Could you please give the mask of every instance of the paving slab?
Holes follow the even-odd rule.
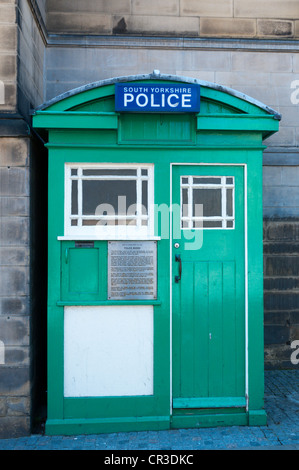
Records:
[[[142,451],[146,451],[144,459],[148,459],[152,452],[161,451],[165,456],[174,455],[179,451],[183,451],[185,455],[193,455],[192,451],[207,450],[299,450],[299,368],[294,370],[265,371],[265,406],[268,417],[268,425],[259,427],[247,426],[240,426],[192,429],[179,429],[164,431],[132,432],[91,435],[65,436],[47,436],[43,434],[34,434],[30,436],[13,439],[0,439],[0,450],[101,450],[108,459],[120,458],[120,451],[131,451],[132,455],[137,455]],[[139,456],[139,463],[143,462]]]

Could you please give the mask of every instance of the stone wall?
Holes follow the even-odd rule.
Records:
[[[7,0],[4,2],[0,2],[0,111],[9,112],[15,112],[17,103],[17,37],[18,31],[16,13],[17,12],[16,7],[15,0]]]
[[[114,34],[131,35],[135,34],[146,35],[209,37],[285,38],[299,38],[299,9],[297,0],[262,0],[218,0],[214,1],[206,0],[108,0],[90,0],[86,2],[81,2],[70,0],[48,0],[47,4],[48,12],[47,27],[50,33],[58,33],[62,31],[66,33],[97,34],[103,35]]]
[[[292,345],[293,341],[298,341],[299,337],[299,265],[298,261],[299,251],[299,218],[295,219],[267,219],[264,223],[264,301],[265,315],[264,319],[265,327],[265,364],[267,368],[286,368],[299,367],[291,363]]]
[[[36,172],[40,165],[34,161],[41,157],[43,150],[33,152],[33,139],[30,128],[29,110],[43,101],[43,51],[44,47],[37,25],[34,20],[28,2],[24,0],[18,1],[6,0],[0,2],[0,344],[1,348],[0,361],[0,437],[24,435],[30,433],[32,421],[32,390],[37,388],[35,353],[38,340],[32,338],[33,322],[37,308],[40,315],[39,322],[41,326],[47,310],[41,311],[40,295],[38,289],[32,297],[32,288],[35,278],[41,274],[32,269],[33,256],[39,249],[36,234],[39,230],[40,217],[33,200],[33,185],[36,185]]]
[[[0,366],[0,437],[28,433],[30,428],[30,415],[31,407],[30,388],[30,304],[29,290],[30,274],[30,199],[29,152],[30,140],[26,134],[26,125],[20,120],[15,120],[13,129],[8,119],[5,126],[3,120],[0,124],[0,250],[0,339],[3,343],[4,353],[3,360]]]
[[[31,133],[29,110],[69,89],[106,78],[152,72],[155,68],[164,73],[188,76],[217,83],[234,88],[273,107],[283,115],[280,132],[266,141],[267,147],[264,159],[265,271],[265,367],[290,367],[291,342],[299,339],[298,314],[299,271],[297,266],[299,239],[299,152],[299,90],[299,61],[298,48],[299,30],[299,0],[251,0],[218,0],[214,2],[203,0],[91,0],[84,2],[69,0],[0,0],[0,437],[28,434],[32,429],[32,418],[38,413],[33,408],[45,392],[46,292],[46,200],[47,162],[44,147]]]
[[[17,79],[18,91],[18,110],[25,118],[29,117],[30,110],[33,109],[44,101],[44,72],[45,50],[45,44],[32,13],[28,0],[21,0],[18,4],[18,75]]]

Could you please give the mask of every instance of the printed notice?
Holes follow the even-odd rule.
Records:
[[[157,244],[153,241],[129,242],[114,242],[108,242],[108,300],[148,300],[157,298]]]

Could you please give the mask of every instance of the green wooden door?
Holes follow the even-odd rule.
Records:
[[[245,407],[245,227],[244,168],[240,166],[173,166],[173,181],[172,185],[173,205],[172,275],[173,279],[173,408],[206,408]]]

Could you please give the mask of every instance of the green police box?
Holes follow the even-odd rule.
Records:
[[[37,109],[33,116],[33,126],[40,132],[47,131],[49,159],[48,310],[48,411],[46,429],[47,434],[73,434],[228,425],[264,425],[266,421],[263,399],[263,320],[262,173],[263,141],[278,130],[280,115],[268,107],[236,91],[210,83],[156,73],[148,75],[112,79],[92,84],[61,95]],[[132,110],[115,104],[115,91],[121,85],[136,89],[138,94],[126,98],[126,105],[133,103],[140,106]],[[145,87],[159,90],[153,99],[147,96]],[[166,102],[171,108],[162,109]]]

